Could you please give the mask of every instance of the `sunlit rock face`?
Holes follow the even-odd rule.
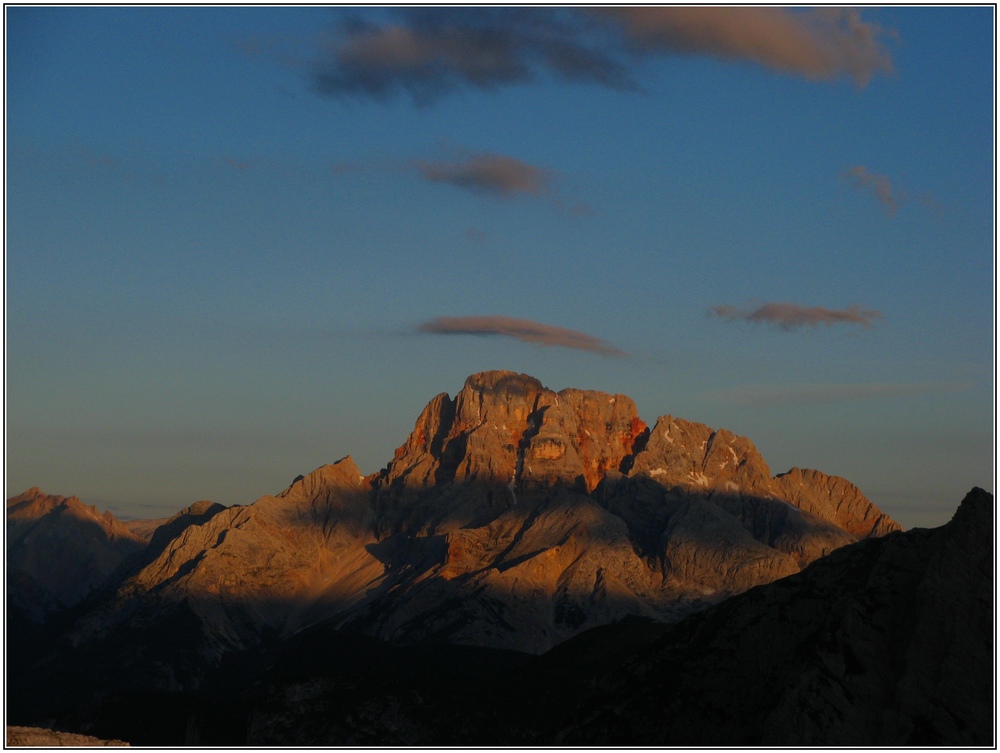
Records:
[[[284,635],[346,609],[380,581],[384,568],[367,547],[375,541],[368,486],[350,457],[298,479],[278,496],[264,496],[251,505],[232,507],[211,515],[205,522],[184,528],[155,558],[118,588],[113,599],[81,622],[74,637],[77,642],[122,624],[154,623],[182,603],[200,621],[204,640],[199,650],[211,658],[258,642],[263,634]]]
[[[77,624],[73,639],[81,643],[112,629],[173,619],[199,625],[199,652],[216,662],[228,651],[286,635],[321,621],[396,643],[444,642],[541,652],[584,630],[633,615],[671,622],[749,588],[787,576],[843,545],[899,528],[846,481],[797,468],[776,478],[749,439],[667,415],[648,428],[627,396],[579,389],[550,390],[530,376],[503,370],[471,375],[455,397],[439,393],[421,412],[410,435],[383,471],[365,478],[349,457],[299,478],[280,495],[263,497],[251,505],[224,509],[205,503],[186,509],[151,532],[144,559],[131,559],[132,571],[120,570],[113,596]],[[134,547],[138,537],[125,531]]]
[[[343,624],[391,641],[443,640],[540,652],[585,629],[632,614],[672,621],[728,596],[796,572],[810,562],[860,537],[837,522],[838,486],[821,474],[810,475],[795,492],[831,502],[801,507],[780,495],[779,483],[749,439],[665,415],[649,430],[629,397],[571,388],[555,393],[530,376],[508,372],[488,372],[471,376],[454,400],[442,393],[429,402],[387,469],[374,480],[374,504],[389,588],[360,605]],[[847,485],[853,515],[885,518],[854,487]]]

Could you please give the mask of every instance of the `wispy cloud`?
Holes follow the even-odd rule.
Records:
[[[222,156],[217,163],[226,168],[241,172],[249,171],[254,166],[255,162],[251,160],[239,159],[229,156]]]
[[[405,93],[421,106],[463,89],[491,90],[534,80],[541,75],[622,89],[638,89],[635,76],[639,64],[650,57],[683,54],[704,54],[730,61],[745,61],[812,80],[831,80],[845,75],[864,87],[874,74],[892,71],[891,58],[881,39],[888,34],[876,24],[863,21],[858,11],[832,8],[809,10],[748,7],[717,8],[654,7],[587,9],[557,8],[435,8],[396,9],[394,21],[383,25],[352,18],[327,37],[310,75],[314,89],[329,96],[385,99]]]
[[[531,164],[510,156],[485,152],[470,152],[460,149],[453,149],[453,153],[447,158],[416,160],[402,165],[397,169],[414,171],[426,181],[447,184],[481,196],[509,199],[519,196],[545,200],[556,210],[571,217],[587,217],[595,215],[595,211],[588,203],[569,198],[557,187],[563,177],[557,171]]]
[[[822,404],[838,402],[895,398],[914,396],[923,394],[960,392],[969,388],[968,384],[952,383],[920,382],[916,383],[821,384],[759,385],[744,386],[733,390],[711,393],[707,397],[720,402],[739,405],[795,405]]]
[[[464,238],[469,241],[480,244],[488,241],[488,235],[482,229],[475,227],[468,227],[464,233]]]
[[[731,321],[739,320],[772,325],[784,330],[792,330],[806,326],[810,327],[839,325],[857,325],[866,329],[871,327],[874,320],[881,318],[881,312],[856,306],[850,306],[845,309],[833,309],[817,306],[810,307],[792,303],[768,302],[759,306],[739,308],[731,305],[720,305],[709,309],[709,315]]]
[[[632,45],[645,53],[700,54],[710,55],[724,60],[752,62],[773,70],[802,76],[811,80],[828,80],[848,75],[860,86],[866,86],[874,74],[889,72],[893,69],[890,55],[879,39],[886,33],[877,24],[864,22],[856,10],[826,8],[804,11],[773,7],[615,7],[604,11],[622,23],[625,34]]]
[[[416,329],[421,332],[446,335],[502,336],[547,346],[558,346],[596,353],[607,356],[622,357],[628,355],[604,340],[585,333],[528,320],[496,315],[482,316],[440,317],[418,325]]]
[[[849,181],[856,190],[871,190],[876,198],[883,206],[890,217],[895,215],[905,197],[905,193],[894,189],[889,179],[886,175],[870,172],[864,165],[856,165],[849,168],[844,174],[845,178]]]
[[[940,219],[945,209],[932,194],[926,192],[914,195],[894,184],[887,175],[872,172],[865,165],[855,165],[848,168],[842,173],[842,177],[849,182],[854,189],[860,191],[869,191],[883,207],[889,217],[893,217],[903,205],[915,203],[930,211],[936,219]]]
[[[450,184],[475,193],[509,197],[517,194],[542,195],[548,192],[552,172],[529,164],[512,157],[488,153],[478,153],[458,160],[448,161],[417,161],[414,166],[426,180]]]

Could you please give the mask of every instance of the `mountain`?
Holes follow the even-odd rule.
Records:
[[[7,500],[6,575],[8,605],[19,610],[32,621],[40,621],[47,613],[76,605],[102,584],[127,557],[144,549],[146,543],[108,512],[101,513],[76,498],[43,494],[38,488],[33,488]]]
[[[965,497],[951,522],[937,529],[897,532],[847,545],[790,577],[752,589],[671,625],[633,618],[585,631],[541,656],[450,644],[394,645],[321,623],[301,631],[262,656],[248,651],[234,657],[233,666],[257,665],[236,691],[211,690],[173,723],[187,744],[442,746],[862,747],[989,746],[995,742],[993,676],[993,496],[975,488]],[[105,705],[131,720],[135,706],[122,710],[118,698]],[[103,733],[121,735],[122,718]]]
[[[472,375],[454,399],[443,393],[431,400],[385,470],[366,479],[349,457],[299,478],[281,494],[213,514],[181,531],[164,524],[153,534],[144,566],[120,585],[115,595],[76,627],[75,641],[123,625],[166,619],[176,609],[193,612],[204,636],[200,652],[218,661],[228,651],[251,647],[268,635],[287,636],[313,623],[333,619],[338,627],[396,643],[448,642],[540,653],[584,630],[632,615],[672,622],[734,594],[794,573],[810,562],[862,537],[878,536],[900,528],[846,481],[814,471],[794,470],[774,477],[749,439],[670,416],[660,417],[650,431],[628,396],[573,389],[552,392],[531,376],[495,371]]]
[[[753,590],[675,625],[615,666],[594,674],[588,706],[558,731],[559,742],[571,745],[843,746],[972,746],[994,744],[994,501],[991,494],[973,488],[949,523],[937,529],[896,533],[843,548],[788,579]],[[577,661],[570,645],[558,662]]]
[[[385,469],[365,477],[349,456],[297,478],[282,493],[229,509],[202,501],[165,520],[125,527],[106,513],[102,519],[129,548],[100,568],[71,601],[53,601],[42,628],[23,639],[13,675],[15,721],[34,724],[53,718],[76,720],[78,732],[151,744],[159,728],[217,728],[198,707],[206,698],[237,697],[308,638],[329,642],[333,656],[366,655],[400,669],[415,656],[439,657],[413,664],[424,669],[438,660],[455,671],[438,675],[447,686],[485,651],[508,657],[542,654],[582,634],[636,624],[662,629],[749,590],[794,575],[860,541],[876,541],[901,530],[848,481],[808,469],[774,475],[749,439],[665,414],[648,427],[628,396],[576,389],[553,392],[531,376],[495,370],[470,376],[454,398],[444,392],[431,399]],[[46,517],[45,507],[18,508],[41,493],[34,490],[8,502],[8,525],[34,526]],[[242,712],[228,708],[217,741],[245,728]],[[8,547],[8,569],[19,573],[32,561],[29,549]],[[120,723],[122,709],[130,709],[136,729],[85,727],[101,717]],[[365,687],[376,688],[385,676],[376,672]],[[410,672],[416,689],[424,670]],[[150,703],[163,718],[150,722]]]

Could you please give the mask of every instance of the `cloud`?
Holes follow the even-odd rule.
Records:
[[[551,172],[508,156],[480,152],[458,161],[417,161],[416,168],[426,180],[450,184],[476,193],[507,197],[520,193],[538,196],[547,193]]]
[[[863,21],[856,10],[824,8],[805,11],[782,8],[749,7],[531,8],[397,8],[393,21],[381,25],[356,18],[346,22],[325,38],[320,57],[313,62],[311,77],[313,89],[328,96],[385,99],[407,93],[419,106],[464,89],[495,90],[501,87],[533,81],[543,74],[560,80],[590,83],[625,90],[638,89],[634,76],[640,63],[652,57],[682,54],[703,54],[729,61],[745,61],[812,80],[830,80],[848,75],[860,86],[867,85],[874,74],[892,71],[891,57],[880,39],[887,33],[876,24]]]
[[[969,384],[924,382],[922,383],[828,384],[753,385],[738,388],[734,390],[712,393],[708,396],[721,402],[739,405],[802,405],[915,396],[921,394],[958,392],[969,388]]]
[[[729,305],[716,306],[708,310],[710,315],[731,321],[741,320],[750,322],[770,324],[784,330],[791,330],[805,326],[814,327],[821,325],[828,326],[839,324],[858,325],[866,329],[870,328],[874,320],[882,317],[880,312],[855,306],[851,306],[845,309],[831,309],[817,306],[809,307],[791,303],[768,302],[755,308],[746,307],[742,309]]]
[[[468,87],[489,90],[534,79],[539,70],[546,70],[562,79],[594,82],[618,88],[633,86],[626,67],[601,48],[601,42],[587,38],[587,28],[592,25],[586,16],[570,9],[480,8],[413,8],[396,10],[400,22],[379,25],[356,19],[343,24],[324,44],[323,58],[314,63],[312,79],[315,90],[331,96],[351,96],[384,99],[405,91],[418,104],[428,104],[446,94]]]
[[[488,239],[486,232],[476,227],[468,227],[464,233],[465,239],[474,243],[485,243]]]
[[[730,61],[749,61],[776,71],[798,75],[811,80],[829,80],[848,75],[860,86],[866,86],[874,74],[892,72],[891,58],[879,39],[885,32],[876,24],[863,22],[857,10],[826,8],[801,11],[772,7],[614,7],[603,11],[621,23],[626,37],[642,53],[704,54]]]
[[[248,160],[242,160],[229,156],[224,156],[219,159],[219,164],[227,168],[240,172],[244,172],[250,170],[254,165],[254,161]]]
[[[586,351],[608,356],[623,357],[627,354],[603,340],[588,334],[528,320],[496,315],[483,316],[439,317],[416,326],[419,332],[449,335],[502,336],[514,338],[526,342],[532,342],[547,346],[557,346]]]
[[[877,199],[883,206],[890,217],[894,216],[906,197],[905,192],[894,191],[888,176],[870,172],[864,165],[857,165],[849,168],[844,175],[852,184],[855,189],[860,190],[871,189]]]

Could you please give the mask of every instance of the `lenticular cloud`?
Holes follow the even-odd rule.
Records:
[[[417,168],[424,178],[430,181],[450,184],[473,192],[507,197],[520,193],[538,196],[546,192],[549,178],[547,171],[508,156],[488,153],[478,153],[460,161],[442,162],[417,162]]]
[[[717,306],[710,309],[708,314],[731,321],[739,320],[772,325],[784,330],[791,330],[806,326],[810,327],[839,325],[857,325],[867,329],[871,327],[874,320],[881,318],[880,312],[851,305],[845,309],[831,309],[819,306],[809,307],[791,303],[768,302],[756,308],[746,308],[742,309],[729,305]]]
[[[485,316],[439,317],[419,325],[416,330],[427,333],[450,335],[504,336],[548,346],[557,346],[592,352],[609,356],[622,357],[626,354],[605,341],[585,333],[528,320],[496,315]]]

